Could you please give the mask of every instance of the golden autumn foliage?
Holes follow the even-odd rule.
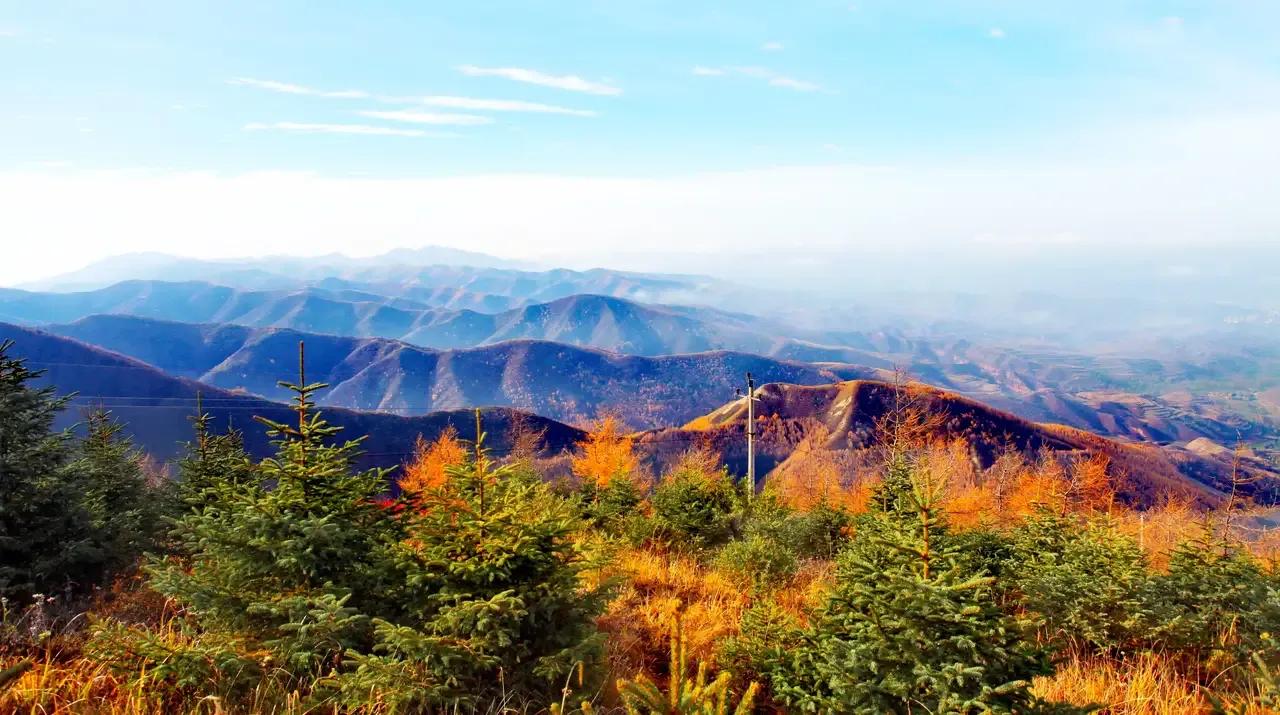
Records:
[[[1078,459],[1072,463],[1069,473],[1068,497],[1077,510],[1088,513],[1111,511],[1115,503],[1116,491],[1114,479],[1110,469],[1111,458],[1103,452],[1096,452],[1083,459]]]
[[[449,425],[434,441],[429,443],[420,435],[418,436],[412,461],[406,465],[400,483],[401,489],[407,492],[415,492],[419,493],[444,486],[446,479],[446,468],[464,463],[467,456],[467,446],[458,438],[456,429]]]
[[[714,663],[719,645],[727,638],[738,634],[742,615],[761,595],[742,587],[737,580],[690,556],[644,548],[624,548],[617,553],[608,571],[621,585],[598,624],[608,635],[608,648],[611,660],[621,672],[656,672],[665,658],[670,625],[677,615],[681,620],[690,657]],[[805,619],[810,610],[821,603],[831,585],[832,563],[815,561],[804,565],[791,579],[769,596],[799,620]]]
[[[605,415],[594,423],[586,439],[578,444],[578,453],[572,460],[572,473],[580,479],[605,488],[613,479],[631,479],[638,467],[638,460],[634,452],[634,438],[625,432],[621,419],[615,415]]]

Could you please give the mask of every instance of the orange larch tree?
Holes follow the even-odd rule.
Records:
[[[446,471],[447,467],[463,464],[467,456],[467,448],[458,437],[456,429],[450,425],[432,442],[427,442],[422,435],[418,436],[412,461],[405,466],[403,476],[400,481],[400,487],[404,492],[419,493],[443,486],[447,478]]]
[[[634,438],[625,432],[621,420],[615,415],[607,414],[595,421],[586,439],[578,444],[579,453],[572,459],[572,473],[583,481],[590,482],[599,487],[605,487],[617,479],[630,479],[638,468],[638,460],[634,453]]]
[[[1116,494],[1111,474],[1111,459],[1105,452],[1092,452],[1087,458],[1079,459],[1072,463],[1069,478],[1069,496],[1077,509],[1086,512],[1109,512],[1114,505]]]

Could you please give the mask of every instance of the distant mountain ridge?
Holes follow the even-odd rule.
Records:
[[[333,386],[319,398],[322,403],[363,410],[387,410],[405,415],[477,405],[513,406],[564,421],[582,421],[604,411],[616,411],[632,427],[643,428],[682,423],[723,402],[741,384],[748,370],[763,380],[817,384],[878,374],[875,370],[847,365],[812,365],[726,351],[655,357],[628,356],[546,341],[516,340],[476,348],[438,351],[391,340],[310,334],[284,329],[257,329],[234,325],[199,325],[114,315],[97,315],[66,325],[46,326],[47,330],[136,358],[169,373],[228,389],[238,389],[280,400],[287,396],[275,383],[287,371],[299,340],[307,342],[310,375]]]
[[[529,284],[524,272],[470,272],[466,268],[442,267],[480,280],[475,291],[410,283],[395,295],[353,288],[350,282],[334,279],[307,288],[249,291],[199,282],[132,281],[96,291],[73,293],[37,293],[0,289],[0,320],[37,324],[67,322],[103,312],[200,323],[235,323],[359,337],[387,337],[438,349],[475,347],[520,339],[544,340],[647,356],[726,350],[751,353],[785,361],[858,365],[870,369],[904,368],[912,377],[1042,422],[1057,422],[1102,433],[1158,442],[1184,442],[1203,437],[1225,443],[1240,438],[1254,442],[1280,439],[1280,406],[1263,395],[1279,383],[1280,353],[1261,344],[1214,353],[1175,351],[1161,358],[1074,354],[1034,347],[1013,348],[979,344],[962,339],[912,337],[893,330],[816,332],[779,321],[705,307],[641,303],[610,295],[582,294],[490,313],[503,299],[478,311],[433,307],[431,301],[485,303],[483,290],[512,290],[528,295],[582,286],[583,273],[568,272],[574,279],[562,284],[552,271],[535,274],[548,283]],[[624,294],[637,286],[625,274],[601,272],[602,286]],[[1191,392],[1182,385],[1205,385]]]
[[[350,290],[409,299],[433,307],[495,312],[586,293],[650,302],[699,303],[695,296],[721,294],[730,288],[706,276],[632,272],[609,269],[574,270],[563,268],[540,269],[524,263],[454,249],[428,247],[421,249],[397,249],[381,256],[354,258],[338,254],[314,257],[275,256],[257,259],[202,260],[155,253],[127,255],[106,259],[76,272],[18,286],[23,290],[66,293],[94,291],[130,281],[208,282],[244,291],[322,289],[335,291]]]
[[[190,440],[193,433],[188,417],[195,415],[197,394],[218,431],[232,425],[243,431],[249,452],[259,458],[273,452],[263,427],[252,419],[256,415],[283,422],[297,418],[287,405],[165,374],[148,364],[66,337],[18,326],[0,324],[0,337],[16,340],[10,354],[28,359],[28,368],[47,371],[39,382],[57,387],[59,394],[78,393],[71,406],[58,417],[58,427],[69,427],[81,420],[85,409],[100,407],[110,410],[125,426],[125,431],[149,454],[160,460],[172,460],[181,453],[181,444]],[[430,439],[451,425],[465,438],[475,437],[473,410],[438,411],[418,417],[323,407],[327,420],[344,428],[338,437],[348,439],[364,436],[362,465],[393,467],[407,460],[419,433]],[[515,419],[525,420],[532,429],[545,429],[545,444],[554,453],[579,442],[585,434],[580,430],[546,418],[503,407],[483,409],[483,427],[496,454],[508,448],[507,435]],[[293,365],[279,365],[279,378],[288,378],[296,369],[296,345]]]
[[[207,279],[215,275],[247,281],[270,281],[272,277],[324,276],[376,268],[447,265],[502,269],[532,269],[529,263],[501,258],[487,254],[442,246],[427,245],[417,248],[397,248],[383,254],[365,257],[355,257],[337,253],[309,257],[276,255],[254,258],[198,259],[156,252],[134,253],[108,257],[77,270],[24,284],[19,287],[30,290],[89,290],[128,280],[148,279],[189,280]]]
[[[202,282],[129,281],[96,291],[69,293],[38,293],[0,289],[0,319],[37,325],[75,321],[93,314],[120,314],[191,323],[230,323],[255,327],[277,327],[337,335],[392,338],[432,348],[469,347],[520,338],[543,339],[634,354],[655,355],[733,348],[764,352],[775,340],[762,330],[748,325],[753,319],[710,309],[645,305],[612,296],[581,294],[495,313],[434,308],[412,300],[348,290],[338,291],[314,288],[249,292]]]

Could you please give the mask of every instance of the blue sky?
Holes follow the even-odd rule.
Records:
[[[1197,176],[1271,180],[1280,92],[1280,6],[1272,2],[458,2],[4,2],[0,4],[0,185],[21,187],[9,200],[41,209],[0,220],[0,229],[98,253],[107,249],[165,249],[185,227],[181,217],[145,208],[158,191],[195,213],[241,213],[256,221],[219,228],[238,236],[193,251],[247,251],[269,236],[298,251],[370,250],[414,242],[438,242],[509,253],[572,255],[589,242],[603,261],[646,240],[635,224],[651,214],[675,215],[665,240],[712,254],[742,239],[761,250],[797,232],[830,249],[868,240],[894,221],[842,203],[841,195],[865,196],[868,206],[901,205],[924,217],[900,237],[912,241],[1112,240],[1105,223],[1072,224],[1081,204],[1001,223],[997,208],[951,188],[991,195],[1044,176],[1038,194],[1076,195],[1095,185],[1131,186],[1135,177],[1172,176],[1170,193],[1145,196],[1155,206],[1187,202]],[[1191,221],[1197,231],[1237,233],[1252,240],[1273,235],[1275,211],[1220,185],[1240,223],[1221,225],[1210,204]],[[848,188],[792,215],[760,197],[832,183]],[[466,196],[470,213],[416,210],[416,195]],[[52,256],[32,249],[0,276],[49,271]],[[467,222],[486,205],[510,201],[520,220]],[[84,204],[77,220],[50,221],[47,206]],[[313,209],[336,196],[355,197],[340,218]],[[622,219],[609,220],[564,197],[581,193]],[[511,235],[522,227],[558,245],[533,248]],[[324,226],[356,230],[364,219],[374,236],[361,242]],[[762,213],[722,224],[717,220],[739,206]],[[309,243],[281,233],[281,226],[311,227]],[[1125,205],[1107,205],[1103,219],[1124,219]],[[893,171],[889,181],[869,180],[867,171]],[[103,181],[119,200],[102,207]],[[1138,200],[1129,218],[1152,211]],[[937,211],[960,227],[949,234]],[[544,190],[552,199],[520,204]]]

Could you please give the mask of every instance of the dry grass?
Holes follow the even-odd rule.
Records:
[[[1179,670],[1171,660],[1156,654],[1141,654],[1123,661],[1096,657],[1071,659],[1060,665],[1055,676],[1035,679],[1034,692],[1043,698],[1079,705],[1100,705],[1105,715],[1188,715],[1213,713],[1212,704],[1202,686]],[[1252,699],[1248,693],[1225,696],[1219,692],[1214,694],[1229,707],[1247,704]],[[1248,705],[1250,715],[1275,714],[1274,710]]]
[[[668,659],[668,639],[673,618],[679,613],[690,659],[714,663],[718,649],[725,639],[737,634],[742,615],[758,596],[733,578],[686,556],[646,549],[625,549],[618,553],[610,572],[622,582],[618,592],[599,622],[609,639],[608,647],[611,664],[616,673],[628,676],[638,672],[662,673]],[[831,565],[823,561],[803,564],[793,580],[766,596],[801,618],[830,589]]]
[[[97,715],[159,715],[174,712],[139,683],[130,683],[110,671],[106,665],[79,656],[64,663],[52,652],[34,663],[27,672],[0,694],[0,711],[40,714],[67,713],[93,713]],[[216,712],[216,707],[209,707],[205,712]],[[0,668],[13,664],[5,661]]]

